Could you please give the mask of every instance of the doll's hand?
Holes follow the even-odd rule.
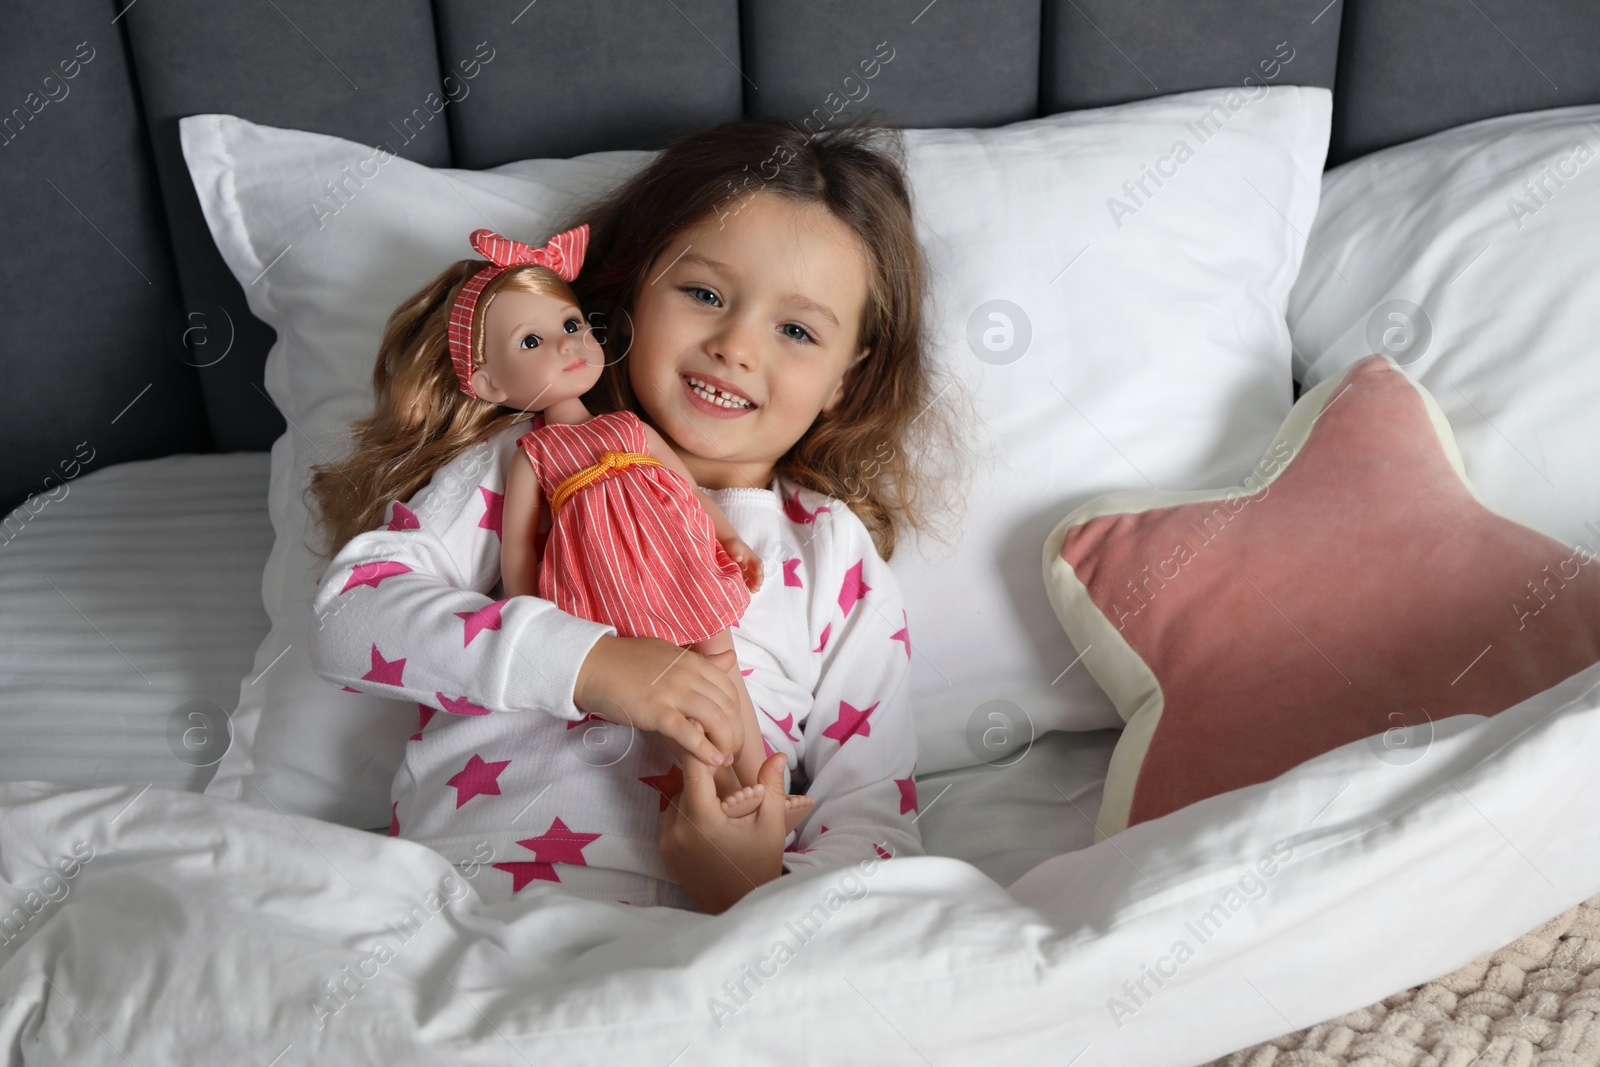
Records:
[[[763,569],[761,559],[743,539],[735,536],[722,542],[723,546],[730,556],[738,563],[748,589],[753,593],[759,589],[763,581]]]

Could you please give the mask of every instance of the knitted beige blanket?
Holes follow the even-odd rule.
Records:
[[[1205,1067],[1592,1067],[1600,1066],[1600,898],[1599,894],[1505,946],[1444,977],[1392,995],[1368,1007],[1213,1061]]]

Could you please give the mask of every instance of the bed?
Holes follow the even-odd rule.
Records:
[[[1359,1053],[1392,1055],[1414,1038],[1396,1006],[1389,1052],[1282,1037],[1395,997],[1482,959],[1600,892],[1600,664],[1492,713],[1430,722],[1424,760],[1344,743],[1269,779],[1203,799],[1108,836],[1095,830],[1121,730],[1116,711],[1080,666],[1065,682],[1080,703],[999,752],[963,744],[966,715],[924,746],[917,820],[928,854],[769,886],[718,918],[661,908],[630,909],[535,889],[510,904],[488,907],[431,850],[388,836],[371,810],[342,796],[296,806],[296,786],[223,763],[258,725],[238,712],[292,670],[296,652],[270,646],[284,451],[322,439],[289,400],[279,332],[255,312],[296,265],[265,256],[249,271],[223,238],[191,115],[230,150],[247,123],[371,146],[387,138],[405,167],[450,169],[467,200],[504,192],[495,181],[549,177],[521,161],[587,157],[603,164],[658,145],[673,132],[748,115],[801,118],[891,41],[894,58],[871,94],[884,117],[913,129],[978,131],[1235,85],[1273,56],[1283,63],[1275,91],[1327,92],[1322,144],[1330,170],[1490,120],[1600,104],[1600,18],[1581,2],[204,5],[194,0],[88,3],[5,14],[7,119],[0,187],[17,207],[6,223],[3,502],[8,512],[0,567],[0,1043],[11,1063],[294,1062],[503,1063],[566,1056],[574,1061],[1201,1064],[1273,1039],[1341,1063]],[[1520,409],[1492,407],[1474,387],[1510,371],[1429,380],[1494,507],[1572,544],[1599,520],[1589,444],[1528,443],[1551,411],[1598,395],[1594,360],[1569,355],[1595,337],[1592,318],[1546,325],[1518,372],[1537,381]],[[1570,976],[1553,1008],[1496,985],[1549,1033],[1483,1026],[1475,1051],[1510,1061],[1533,1051],[1600,1063],[1599,1037],[1584,1037],[1596,984],[1590,958],[1558,958]],[[1268,439],[1301,390],[1309,391],[1365,349],[1313,295],[1290,302],[1277,392],[1260,418]],[[1515,232],[1539,225],[1531,252],[1581,276],[1581,251],[1557,250],[1561,228],[1595,218],[1581,159],[1538,150],[1505,164],[1535,177],[1547,157],[1565,182],[1509,195]],[[1360,225],[1298,233],[1302,286],[1352,262],[1335,249],[1376,240]],[[1032,516],[1019,541],[1036,575],[1039,541],[1089,490]],[[1433,309],[1434,345],[1451,346],[1475,324]],[[393,189],[321,200],[348,220]],[[1237,458],[1220,444],[1188,488],[1212,484]],[[1324,183],[1323,206],[1363,200],[1354,181]],[[1472,285],[1474,235],[1444,279]],[[559,75],[538,59],[562,51],[589,60]],[[1532,482],[1528,462],[1561,493],[1498,488]],[[1368,303],[1406,290],[1394,277],[1375,283]],[[1558,303],[1578,307],[1589,290],[1548,288]]]

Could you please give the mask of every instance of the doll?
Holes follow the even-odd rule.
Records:
[[[531,466],[507,472],[503,510],[502,582],[504,596],[541,595],[569,613],[614,626],[621,637],[654,636],[700,653],[729,672],[738,693],[745,741],[732,766],[716,769],[715,779],[729,817],[745,815],[761,806],[755,786],[763,755],[760,731],[727,627],[741,616],[762,579],[761,561],[716,503],[699,489],[688,469],[660,434],[629,410],[592,416],[580,398],[599,380],[604,358],[567,283],[577,276],[587,247],[588,227],[584,224],[559,234],[538,250],[481,228],[470,236],[473,247],[491,261],[462,285],[450,315],[449,346],[461,389],[477,399],[543,413],[545,425],[519,437],[516,462]],[[813,804],[810,797],[789,796],[785,808],[787,829],[794,828]],[[533,535],[544,505],[551,509],[549,532],[541,547]],[[486,286],[509,269],[530,275],[519,285]],[[672,740],[664,738],[680,762],[686,756]]]

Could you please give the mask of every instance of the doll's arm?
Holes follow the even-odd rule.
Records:
[[[538,526],[542,501],[538,480],[526,451],[519,446],[510,458],[503,505],[502,543],[500,564],[504,596],[510,597],[535,595],[539,561],[533,537]]]

